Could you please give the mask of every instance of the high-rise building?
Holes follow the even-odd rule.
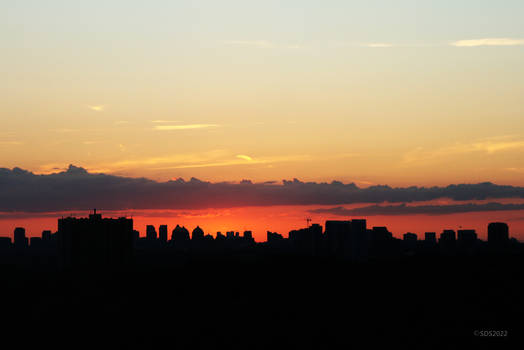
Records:
[[[156,228],[152,225],[147,225],[146,228],[146,236],[147,240],[152,241],[156,240],[157,239],[157,235]]]
[[[46,230],[42,231],[42,239],[43,241],[47,241],[51,240],[52,235],[50,230]]]
[[[416,242],[418,238],[417,234],[408,232],[403,235],[403,240],[407,242]]]
[[[115,218],[102,218],[102,214],[97,214],[95,209],[93,214],[90,214],[88,218],[84,218],[68,217],[59,219],[58,224],[57,239],[60,256],[62,261],[65,266],[96,266],[119,265],[128,263],[131,259],[133,246],[133,220],[125,217]]]
[[[430,245],[436,244],[437,240],[436,239],[436,232],[425,232],[425,238],[424,240],[426,244],[432,244]]]
[[[509,243],[509,228],[507,224],[500,222],[493,222],[488,225],[488,243],[491,245],[503,245]]]
[[[195,241],[201,241],[204,237],[204,232],[198,225],[192,232],[192,234],[191,239]]]
[[[439,241],[439,243],[455,242],[456,240],[456,235],[454,230],[443,230],[443,231],[440,236]]]
[[[457,231],[457,240],[459,245],[464,248],[471,247],[477,242],[477,235],[474,229],[463,229]]]
[[[329,220],[325,222],[325,236],[327,240],[327,246],[329,253],[337,255],[342,255],[345,241],[350,239],[349,237],[351,233],[351,221]]]
[[[28,246],[28,239],[25,235],[25,228],[21,227],[17,227],[14,231],[14,246],[17,248],[24,248]]]
[[[189,233],[189,232],[185,227],[177,225],[173,230],[172,232],[171,241],[175,244],[183,244],[190,240]]]
[[[168,226],[166,225],[160,225],[159,228],[159,239],[162,243],[166,243],[168,239]]]

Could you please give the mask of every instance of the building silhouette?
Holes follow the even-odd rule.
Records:
[[[472,249],[475,245],[477,242],[477,235],[475,230],[471,229],[462,229],[457,231],[457,244],[460,249]]]
[[[181,246],[185,245],[189,242],[190,238],[189,232],[186,228],[182,226],[176,225],[172,232],[171,238],[171,242],[173,245],[177,245]]]
[[[155,227],[152,225],[147,225],[146,228],[146,237],[148,241],[155,241],[157,238],[157,233]]]
[[[488,224],[488,244],[495,247],[502,246],[506,245],[509,241],[509,228],[506,223],[498,222],[495,222]]]
[[[434,245],[437,243],[436,234],[435,232],[425,232],[424,240],[427,246],[428,245]]]
[[[19,249],[23,249],[28,247],[28,239],[25,234],[26,234],[25,228],[21,227],[17,227],[14,231],[14,244],[15,248]]]
[[[202,241],[204,237],[204,232],[198,225],[192,232],[191,239],[194,241]]]
[[[97,214],[96,210],[86,218],[66,217],[58,220],[58,226],[57,237],[60,260],[64,267],[85,267],[108,266],[118,266],[123,265],[129,262],[132,256],[133,242],[133,220],[125,217],[115,218],[102,218],[102,214]]]
[[[159,240],[162,244],[166,244],[168,240],[168,226],[166,225],[160,225],[159,228]]]

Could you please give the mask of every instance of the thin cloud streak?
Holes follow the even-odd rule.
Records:
[[[491,155],[500,152],[504,152],[523,149],[524,147],[524,140],[512,140],[505,137],[497,137],[469,143],[458,143],[454,145],[442,147],[433,151],[425,150],[421,147],[415,149],[405,154],[403,161],[405,163],[434,160],[462,154],[466,154],[476,152],[482,152],[488,155]]]
[[[236,157],[240,159],[243,159],[248,161],[252,161],[254,159],[249,156],[245,155],[237,155]]]
[[[96,112],[100,112],[104,110],[105,108],[105,106],[103,105],[95,105],[93,106],[89,105],[88,108]]]
[[[484,39],[479,39],[459,40],[451,43],[452,46],[459,47],[469,47],[492,46],[515,46],[524,45],[524,39],[506,38],[482,38]]]
[[[221,125],[215,124],[189,124],[185,125],[158,125],[153,128],[156,130],[166,131],[179,130],[198,129],[219,127]]]

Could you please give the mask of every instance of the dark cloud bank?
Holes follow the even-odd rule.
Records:
[[[524,198],[524,187],[504,186],[488,183],[451,185],[444,187],[418,187],[394,188],[387,186],[374,186],[362,189],[353,184],[345,184],[335,181],[328,183],[302,182],[296,179],[291,181],[258,183],[243,181],[239,183],[216,183],[206,182],[193,178],[189,182],[181,179],[165,182],[159,182],[143,178],[132,178],[102,174],[91,174],[84,169],[71,165],[67,171],[46,175],[37,175],[19,168],[10,169],[0,168],[0,211],[5,212],[25,211],[30,212],[64,211],[69,210],[84,210],[95,207],[107,210],[134,209],[190,209],[221,208],[245,206],[299,205],[339,205],[359,203],[380,203],[385,202],[398,203],[424,201],[445,197],[455,200],[480,200],[502,198]],[[524,209],[519,205],[491,203],[479,205],[424,206],[419,209],[403,206],[371,206],[354,209],[335,208],[329,213],[337,215],[337,211],[345,210],[344,215],[373,215],[372,212],[389,215],[393,215],[402,211],[419,211],[423,210],[443,213],[490,210],[515,210]]]
[[[339,216],[363,216],[386,215],[414,215],[418,214],[433,215],[440,215],[461,213],[474,212],[497,211],[524,210],[524,204],[505,204],[493,202],[492,203],[480,204],[469,203],[467,204],[440,205],[431,205],[409,206],[404,204],[396,205],[372,205],[363,207],[353,208],[336,207],[332,208],[323,208],[311,210],[308,212],[320,214],[327,214]]]

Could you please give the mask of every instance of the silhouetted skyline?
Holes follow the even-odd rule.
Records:
[[[168,225],[161,225],[157,228],[153,225],[146,225],[146,232],[141,235],[133,226],[133,218],[105,218],[95,208],[87,218],[68,217],[58,218],[58,232],[43,231],[41,237],[33,237],[29,240],[23,227],[15,227],[13,243],[9,237],[0,238],[1,253],[10,255],[14,252],[24,252],[57,257],[59,266],[97,266],[130,264],[137,252],[157,253],[179,255],[184,254],[212,255],[238,251],[243,251],[255,254],[281,254],[293,256],[330,257],[354,261],[362,261],[397,258],[414,254],[436,256],[490,254],[488,253],[510,254],[524,250],[524,244],[511,237],[508,224],[500,222],[488,223],[488,241],[481,240],[474,229],[445,229],[438,235],[434,232],[425,232],[422,240],[422,234],[407,232],[403,234],[402,239],[395,238],[386,226],[367,227],[367,219],[333,220],[326,221],[324,226],[307,220],[308,227],[293,230],[285,235],[268,231],[264,242],[255,242],[252,232],[247,230],[242,233],[237,231],[218,232],[213,236],[197,226],[191,230],[183,226],[175,225],[168,239]]]

